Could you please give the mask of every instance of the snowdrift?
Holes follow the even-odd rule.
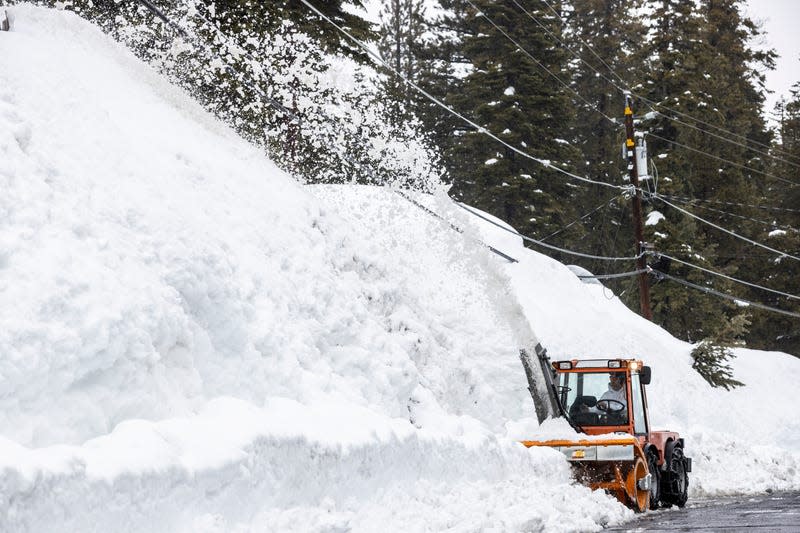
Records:
[[[740,350],[734,370],[748,386],[731,394],[712,390],[690,370],[689,347],[634,315],[599,285],[582,284],[565,266],[522,247],[518,239],[457,209],[444,196],[418,199],[467,231],[461,235],[390,190],[351,186],[305,187],[278,170],[274,164],[95,28],[69,13],[19,5],[10,9],[15,31],[0,33],[0,401],[0,531],[488,530],[594,531],[631,515],[610,497],[575,484],[562,457],[551,450],[525,449],[514,441],[538,430],[516,350],[541,340],[554,358],[626,354],[644,356],[655,371],[650,401],[654,422],[686,433],[689,454],[695,458],[694,495],[800,487],[799,424],[783,400],[800,376],[800,362],[784,354]],[[506,265],[476,241],[478,237],[521,261]]]

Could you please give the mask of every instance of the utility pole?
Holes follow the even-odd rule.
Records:
[[[649,289],[649,282],[645,256],[643,255],[644,247],[643,227],[641,197],[636,155],[636,146],[634,138],[634,130],[632,104],[632,97],[630,91],[624,91],[625,105],[626,151],[630,181],[634,188],[633,203],[632,207],[635,236],[635,247],[637,259],[637,270],[643,271],[639,274],[640,310],[642,316],[649,320],[653,320],[650,306]]]

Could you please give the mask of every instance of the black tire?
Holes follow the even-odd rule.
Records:
[[[661,476],[659,468],[657,464],[658,459],[657,452],[650,450],[647,454],[648,470],[651,475],[651,479],[650,502],[649,507],[651,510],[655,510],[659,508],[661,493],[660,482],[661,484]]]
[[[666,503],[665,508],[674,504],[683,509],[688,499],[688,486],[689,482],[685,459],[682,446],[676,445],[666,447],[669,452],[669,461],[666,469],[661,487],[662,493],[662,502]]]
[[[689,483],[683,451],[682,447],[676,447],[673,453],[673,460],[675,460],[677,455],[679,455],[679,459],[676,470],[678,473],[677,478],[677,482],[679,489],[679,493],[674,502],[679,508],[683,508],[688,500],[688,487]]]

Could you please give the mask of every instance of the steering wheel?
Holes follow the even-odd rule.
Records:
[[[608,399],[597,401],[596,408],[599,410],[609,415],[617,415],[621,413],[625,408],[625,404],[617,400]]]

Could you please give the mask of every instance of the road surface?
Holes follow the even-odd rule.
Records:
[[[800,492],[794,492],[709,499],[690,499],[684,509],[673,508],[668,510],[650,511],[628,523],[609,528],[603,531],[648,532],[697,532],[710,533],[714,532],[779,533],[800,533]]]

